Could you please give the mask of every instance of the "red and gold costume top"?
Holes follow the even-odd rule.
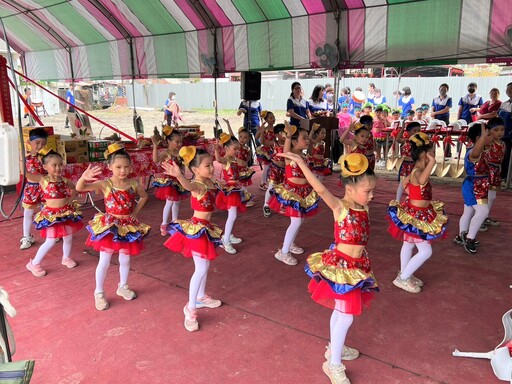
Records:
[[[298,164],[294,161],[292,161],[288,164],[286,164],[285,169],[285,174],[286,178],[305,178],[304,174],[302,170]]]
[[[235,181],[238,181],[240,177],[239,166],[235,159],[226,159],[228,160],[223,169],[221,175],[223,179],[224,180],[228,183]]]
[[[425,184],[421,185],[414,185],[409,182],[406,187],[410,200],[421,200],[432,201],[432,187],[429,179]],[[415,167],[411,173],[411,177],[414,172],[419,171],[420,170]]]
[[[401,153],[403,157],[406,157],[411,158],[412,156],[412,148],[411,144],[409,140],[407,140],[402,144],[401,149]]]
[[[250,154],[250,148],[246,145],[240,145],[240,148],[238,153],[237,158],[238,159],[242,161],[246,162],[249,160]]]
[[[265,130],[263,133],[263,137],[266,142],[274,142],[275,140],[275,135],[273,131],[273,129],[265,129]]]
[[[356,245],[361,245],[365,246],[368,242],[370,229],[370,224],[368,211],[366,207],[359,209],[352,208],[344,201],[342,201],[344,207],[341,212],[340,215],[334,224],[334,232],[335,242],[337,243]]]
[[[357,144],[353,146],[351,150],[351,153],[359,153],[365,155],[366,155],[367,151],[367,150],[365,145],[361,146]]]
[[[210,189],[207,185],[197,180],[192,183],[196,183],[204,187],[205,192],[197,197],[191,196],[191,208],[196,211],[205,212],[213,212],[215,207],[216,197],[218,191],[218,187],[214,183],[214,188]]]
[[[484,156],[487,162],[492,165],[500,166],[503,160],[505,153],[505,143],[500,140],[498,141],[492,141],[488,148],[484,152]]]
[[[66,198],[71,196],[71,191],[67,185],[67,180],[63,178],[60,179],[60,181],[51,181],[47,175],[41,180],[41,184],[43,191],[43,197],[45,200],[56,199],[61,199]]]
[[[134,180],[130,180],[130,186],[126,189],[119,189],[114,187],[111,179],[107,179],[107,187],[104,192],[104,200],[106,212],[107,214],[120,215],[130,215],[133,211],[135,207],[136,203],[136,196],[137,182]]]
[[[27,172],[37,175],[44,174],[48,173],[44,170],[43,165],[39,157],[30,154],[26,156],[26,163],[25,161]]]
[[[373,135],[370,131],[370,136],[364,145],[368,154],[373,154],[374,150],[375,150],[374,139]]]
[[[320,141],[315,144],[312,149],[312,155],[315,156],[315,155],[324,156],[325,152],[325,143],[324,141]]]

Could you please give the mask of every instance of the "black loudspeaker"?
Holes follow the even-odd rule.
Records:
[[[261,72],[242,72],[241,79],[241,99],[255,101],[261,98]]]

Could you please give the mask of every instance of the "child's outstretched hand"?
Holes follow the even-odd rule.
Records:
[[[226,124],[230,124],[229,119],[224,118],[222,119]]]
[[[87,181],[95,181],[99,180],[99,176],[103,173],[101,167],[90,164],[86,170],[84,172],[81,177]]]
[[[286,152],[288,153],[281,153],[275,154],[279,157],[282,157],[288,159],[292,161],[294,161],[298,164],[304,163],[304,159],[300,156],[291,152]]]
[[[164,169],[164,173],[170,176],[176,177],[176,178],[182,175],[180,167],[176,164],[174,163],[166,162],[162,164],[162,166]]]
[[[153,146],[157,147],[160,143],[161,142],[154,134],[152,137],[151,135],[151,140],[153,144]]]

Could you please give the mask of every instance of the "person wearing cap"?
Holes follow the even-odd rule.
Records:
[[[411,91],[410,87],[406,86],[402,90],[400,97],[398,101],[398,106],[401,108],[402,112],[401,116],[402,118],[406,118],[410,110],[414,111],[415,109],[415,101]]]

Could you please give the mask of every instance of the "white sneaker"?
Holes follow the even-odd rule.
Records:
[[[29,248],[33,245],[35,241],[33,236],[31,234],[29,237],[25,237],[21,238],[20,243],[20,250],[28,249]]]
[[[223,240],[222,243],[220,246],[222,248],[228,253],[231,254],[235,254],[237,253],[236,249],[233,248],[231,243],[225,243]]]
[[[294,243],[292,243],[289,249],[292,254],[294,254],[299,255],[304,253],[304,249],[300,247],[299,247]]]
[[[231,234],[229,239],[231,244],[239,244],[243,241],[241,240],[243,239],[235,237],[233,234]]]
[[[284,254],[280,248],[276,254],[275,253],[275,258],[280,261],[288,265],[294,266],[292,265],[297,265],[298,261],[293,256],[292,257],[290,252]]]

